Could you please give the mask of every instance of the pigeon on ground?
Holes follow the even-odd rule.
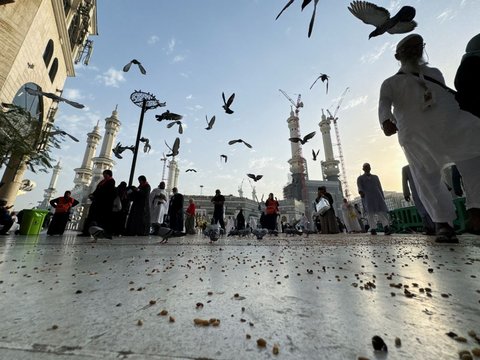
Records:
[[[51,136],[58,135],[66,136],[70,137],[73,141],[78,142],[80,141],[77,138],[70,134],[65,131],[55,127],[54,126],[53,131],[49,132],[50,137]]]
[[[185,172],[196,172],[198,171],[192,168],[189,168],[188,170],[187,168]]]
[[[295,143],[301,142],[302,145],[304,145],[307,141],[311,139],[315,136],[316,132],[314,131],[304,136],[302,140],[302,138],[293,137],[295,138],[290,138],[288,139],[292,142],[297,142]]]
[[[149,143],[149,139],[144,137],[142,137],[138,140],[143,143],[144,143],[144,147],[143,149],[144,153],[148,153],[151,149],[151,145]]]
[[[265,235],[269,233],[269,230],[265,228],[260,228],[258,229],[254,229],[253,228],[252,233],[256,236],[257,240],[262,240]]]
[[[168,110],[165,111],[165,112],[160,115],[155,115],[157,121],[167,120],[178,121],[176,120],[180,120],[184,117],[183,116],[175,113],[173,113]]]
[[[319,154],[319,151],[321,150],[319,150],[315,152],[312,148],[313,161],[316,161]]]
[[[167,125],[167,128],[170,128],[177,124],[179,126],[178,129],[179,134],[183,134],[183,129],[182,122],[178,120],[172,122]]]
[[[256,182],[262,178],[264,176],[262,175],[249,174],[251,173],[247,174],[248,177],[252,179]]]
[[[231,140],[227,143],[230,145],[232,145],[236,143],[244,143],[248,148],[252,148],[252,146],[243,140],[242,139],[239,139],[235,140]]]
[[[413,19],[416,14],[415,8],[408,6],[403,6],[394,17],[390,17],[389,10],[366,1],[360,1],[356,0],[351,2],[348,8],[351,13],[365,23],[377,27],[374,31],[369,34],[369,39],[373,37],[381,35],[387,32],[391,34],[407,33],[413,30],[418,25]]]
[[[213,126],[215,122],[216,117],[214,115],[210,120],[209,122],[207,115],[206,117],[207,127],[204,129],[208,130],[212,129]]]
[[[166,146],[170,149],[171,153],[166,155],[168,157],[172,156],[173,157],[177,156],[179,153],[180,141],[181,140],[177,137],[174,142],[173,147],[170,147],[165,141]]]
[[[227,101],[226,100],[224,92],[222,92],[222,97],[224,104],[222,107],[225,111],[228,114],[232,114],[235,112],[231,110],[230,107],[232,104],[235,97],[235,93],[234,93],[229,97]]]
[[[220,157],[221,161],[223,157],[224,160],[226,164],[228,158],[227,155],[222,154],[221,156],[220,154]]]
[[[159,227],[155,234],[163,238],[160,242],[161,243],[166,243],[170,237],[179,237],[184,236],[187,234],[186,233],[174,230],[170,228],[164,227]]]
[[[323,82],[326,82],[326,92],[328,95],[329,79],[330,77],[328,75],[324,74],[320,74],[310,87],[310,91],[312,89],[315,84],[319,79]]]
[[[122,159],[123,158],[121,155],[125,150],[129,150],[133,152],[132,153],[134,152],[135,148],[132,144],[132,146],[122,146],[120,142],[118,142],[114,148],[111,150],[118,159]]]
[[[31,88],[25,87],[25,91],[29,94],[35,96],[43,96],[59,102],[64,102],[76,108],[81,109],[85,107],[84,105],[64,98],[52,93],[47,93],[37,89],[33,89]]]
[[[314,21],[316,13],[316,8],[318,4],[319,0],[313,0],[314,2],[314,8],[311,20],[309,26],[308,37],[310,37],[313,29]],[[289,0],[289,1],[280,12],[277,16],[275,20],[277,20],[280,16],[294,1],[295,0]],[[306,6],[311,3],[312,0],[303,0],[302,6],[301,7],[302,12]]]
[[[141,73],[144,75],[146,74],[146,70],[145,69],[139,61],[135,59],[133,59],[127,64],[123,67],[123,71],[126,72],[128,72],[132,64],[138,65],[138,67]]]

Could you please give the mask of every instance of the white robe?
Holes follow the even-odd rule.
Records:
[[[165,189],[156,188],[151,191],[149,199],[150,208],[151,224],[162,224],[165,216],[168,212],[168,196]],[[161,193],[164,195],[166,200],[162,200],[158,197]]]
[[[349,204],[342,203],[342,207],[341,207],[343,219],[348,232],[361,232],[362,230],[359,223],[356,210],[354,209],[353,205]]]

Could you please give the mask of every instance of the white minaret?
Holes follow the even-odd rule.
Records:
[[[87,144],[84,155],[81,167],[74,169],[75,173],[74,182],[74,188],[72,192],[72,196],[77,196],[80,201],[84,195],[86,197],[85,191],[89,186],[91,182],[92,178],[92,159],[96,151],[96,149],[102,137],[100,134],[100,129],[97,121],[97,124],[91,132],[87,134]]]
[[[98,182],[103,178],[102,174],[104,170],[111,169],[115,163],[112,157],[112,148],[121,125],[121,123],[118,118],[118,112],[116,107],[112,114],[110,117],[105,119],[106,122],[105,127],[105,132],[103,141],[100,153],[98,157],[93,158],[93,176],[90,185],[90,189],[94,190]]]
[[[56,185],[61,168],[60,161],[58,161],[56,165],[53,167],[53,171],[51,179],[48,188],[44,190],[44,198],[40,205],[39,206],[40,209],[48,209],[50,206],[49,201],[53,198],[53,194],[56,193]]]
[[[171,194],[172,188],[177,186],[175,184],[175,180],[177,169],[177,162],[176,162],[174,157],[173,157],[168,166],[168,178],[167,182],[166,189],[167,194]]]
[[[339,161],[334,158],[332,142],[330,134],[331,126],[330,127],[331,120],[322,113],[322,119],[319,125],[322,136],[324,147],[325,157],[325,161],[321,161],[323,175],[325,180],[332,181],[339,181]]]
[[[174,179],[174,187],[177,187],[178,189],[178,183],[180,171],[180,169],[177,163],[177,166],[175,170]]]
[[[290,165],[290,171],[292,175],[292,183],[294,186],[293,197],[299,200],[303,199],[302,186],[303,182],[308,179],[308,175],[306,171],[306,161],[302,154],[302,148],[300,142],[290,142],[291,148],[292,158],[288,162]],[[293,110],[290,111],[290,116],[287,120],[288,125],[290,132],[290,138],[294,137],[301,138],[299,123],[299,117],[294,114]]]

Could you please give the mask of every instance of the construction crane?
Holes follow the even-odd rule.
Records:
[[[343,153],[337,121],[339,119],[336,116],[344,99],[345,96],[349,89],[349,87],[347,87],[340,97],[339,101],[335,110],[333,114],[327,109],[327,113],[329,114],[329,119],[333,122],[335,131],[338,150],[339,157],[342,173],[342,180],[341,180],[346,198],[349,199],[350,195],[347,179],[345,163]]]
[[[300,108],[304,106],[303,102],[301,102],[301,94],[298,95],[297,101],[296,103],[290,98],[286,92],[281,89],[278,90],[292,103],[293,107],[295,107],[295,116],[297,116],[298,117],[300,109]]]

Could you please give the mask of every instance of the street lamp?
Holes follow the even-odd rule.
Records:
[[[139,123],[135,145],[130,174],[128,186],[132,186],[135,169],[138,151],[141,134],[143,125],[144,115],[147,110],[154,109],[158,107],[162,107],[166,106],[166,102],[161,103],[156,99],[154,95],[147,92],[139,91],[135,90],[130,96],[131,101],[136,105],[142,108]]]
[[[200,186],[200,195],[203,195],[203,187],[205,186],[201,185]]]

